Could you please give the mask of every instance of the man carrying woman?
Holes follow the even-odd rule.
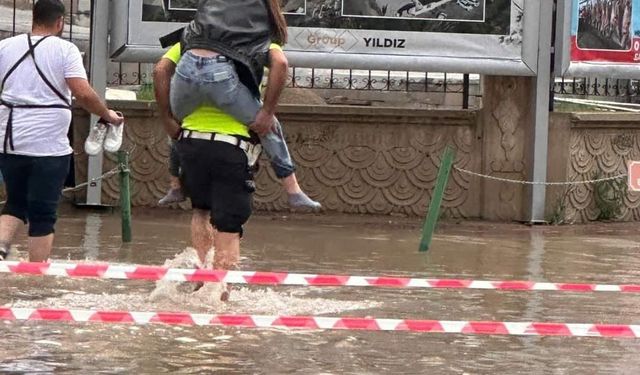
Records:
[[[231,269],[236,267],[239,257],[239,244],[243,226],[251,215],[251,194],[254,188],[247,152],[251,147],[249,129],[260,135],[263,147],[268,153],[277,175],[297,186],[292,163],[279,124],[273,114],[287,78],[287,61],[280,48],[274,47],[274,41],[280,44],[286,43],[287,31],[278,0],[239,0],[231,2],[222,0],[201,0],[195,18],[183,32],[181,43],[174,46],[156,66],[154,77],[158,105],[169,135],[179,139],[177,146],[181,161],[186,189],[191,198],[194,211],[192,222],[192,241],[203,263],[211,245],[215,245],[214,269]],[[265,66],[269,68],[269,84],[266,90],[264,104],[261,106],[259,88]],[[228,289],[220,298],[224,300],[229,298]]]
[[[195,19],[186,29],[183,36],[184,44],[181,49],[185,54],[178,64],[177,73],[173,78],[171,86],[171,108],[174,116],[179,122],[203,104],[213,105],[248,126],[259,135],[262,146],[270,160],[275,173],[286,191],[290,207],[317,210],[321,208],[320,203],[312,200],[303,192],[296,178],[294,165],[285,141],[281,126],[274,114],[280,94],[286,81],[288,64],[281,47],[287,40],[286,24],[277,0],[258,1],[265,5],[270,17],[268,30],[252,30],[252,17],[263,11],[246,1],[230,4],[219,1],[201,1]],[[229,17],[228,22],[239,27],[247,26],[248,32],[241,32],[230,46],[220,40],[222,35],[226,35],[222,27],[212,24],[214,19]],[[180,192],[175,157],[171,157],[171,189],[159,203],[166,204],[184,199]],[[260,100],[260,87],[264,67],[284,69],[284,75],[274,75],[281,82],[272,82],[271,74],[266,90],[264,104]],[[239,45],[246,49],[251,43],[250,52],[233,50]],[[214,34],[204,35],[202,27],[208,27]]]

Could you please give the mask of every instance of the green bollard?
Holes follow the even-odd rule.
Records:
[[[437,223],[440,213],[441,204],[455,156],[455,152],[451,146],[447,145],[442,156],[441,163],[438,172],[436,183],[428,210],[423,229],[419,250],[421,252],[425,252],[429,249],[431,242]]]
[[[131,210],[130,187],[129,154],[125,151],[118,151],[118,161],[120,168],[120,191],[121,213],[122,235],[122,239],[123,243],[129,243],[132,241],[131,220]]]

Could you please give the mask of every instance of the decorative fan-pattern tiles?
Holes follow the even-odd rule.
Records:
[[[411,216],[424,216],[437,175],[437,170],[444,147],[449,144],[457,148],[456,165],[465,168],[477,169],[480,161],[471,154],[478,151],[478,146],[473,143],[473,122],[463,116],[453,119],[440,119],[429,124],[412,124],[406,119],[393,118],[397,122],[391,122],[385,117],[378,119],[374,116],[354,118],[350,116],[340,119],[330,118],[326,125],[322,125],[322,118],[310,119],[297,115],[284,115],[283,119],[289,147],[297,165],[297,174],[303,188],[312,198],[320,200],[327,209],[347,213],[380,214],[401,214]],[[443,214],[452,217],[468,217],[473,215],[470,199],[471,179],[453,170],[443,203]],[[256,208],[273,211],[287,209],[285,195],[270,169],[267,160],[263,157],[257,179],[259,188],[255,195]]]
[[[297,176],[305,191],[330,211],[359,214],[387,214],[423,217],[430,201],[442,153],[447,143],[457,148],[455,166],[496,176],[521,180],[527,178],[525,143],[527,135],[521,124],[527,113],[516,115],[518,107],[510,100],[497,101],[487,115],[491,126],[478,121],[476,113],[461,111],[431,111],[371,108],[286,106],[280,115],[292,155],[297,165]],[[566,174],[553,180],[576,181],[593,179],[595,175],[610,176],[625,173],[628,160],[640,160],[640,128],[632,115],[573,115],[566,147],[570,150],[563,157],[549,154],[549,163],[561,164]],[[167,189],[169,144],[152,105],[143,103],[116,103],[128,119],[124,148],[131,151],[132,203],[136,206],[154,206]],[[442,212],[444,216],[456,218],[481,217],[504,220],[519,220],[527,196],[523,186],[482,180],[453,170],[445,193]],[[285,194],[264,155],[256,179],[255,209],[277,211],[288,211]],[[599,213],[594,198],[594,185],[577,185],[570,189],[565,200],[565,222],[584,222],[595,220]],[[88,131],[86,114],[75,112],[74,141],[77,183],[86,181],[87,157],[82,150]],[[640,220],[640,194],[626,192],[620,220]],[[119,197],[118,178],[114,177],[103,182],[103,203],[117,204]],[[106,155],[103,170],[110,170],[116,164],[114,155]],[[510,80],[504,80],[501,90],[508,92],[515,87]],[[85,201],[85,189],[73,194],[78,202]],[[549,137],[552,143],[558,140],[552,127]],[[551,193],[546,199],[556,199]]]
[[[398,214],[410,216],[424,216],[436,178],[441,155],[447,143],[457,148],[456,166],[476,170],[480,167],[479,146],[474,143],[475,116],[467,112],[434,112],[422,111],[423,116],[403,115],[403,111],[386,110],[383,115],[361,111],[343,114],[339,110],[334,113],[282,113],[281,117],[291,153],[297,166],[296,174],[303,188],[311,197],[320,201],[327,210],[345,213],[374,214]],[[167,163],[169,148],[162,126],[149,108],[124,111],[128,118],[125,134],[125,149],[131,150],[132,202],[134,206],[155,206],[158,199],[163,196],[168,185]],[[443,201],[443,214],[449,217],[477,217],[478,197],[470,195],[470,191],[478,191],[470,186],[474,180],[453,170]],[[284,192],[264,154],[256,178],[255,208],[259,210],[278,211],[288,209]],[[82,152],[82,145],[88,132],[85,125],[79,125],[86,117],[80,119],[75,127],[76,170],[78,181],[86,181],[87,156]],[[113,178],[103,182],[103,202],[114,204],[119,200],[118,178]],[[116,165],[115,155],[106,154],[104,165],[105,172]],[[83,190],[77,200],[83,200]]]
[[[627,163],[632,160],[640,160],[640,129],[627,127],[618,129],[576,128],[571,132],[570,155],[568,169],[568,181],[574,181],[591,180],[597,176],[602,177],[614,176],[626,173]],[[569,190],[566,205],[566,221],[578,223],[595,220],[599,216],[599,211],[595,203],[594,193],[595,185],[577,185]],[[627,221],[640,219],[640,194],[632,192],[627,192],[623,200],[621,215],[618,219]]]

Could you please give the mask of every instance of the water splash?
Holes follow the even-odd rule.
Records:
[[[38,288],[37,296],[33,298],[22,297],[14,300],[6,305],[14,307],[80,309],[142,311],[187,311],[195,313],[234,313],[273,315],[304,315],[335,314],[345,311],[363,310],[379,307],[382,303],[364,299],[353,300],[335,299],[336,295],[340,294],[340,288],[287,287],[269,288],[262,286],[245,286],[233,285],[229,302],[221,302],[220,298],[224,285],[220,283],[205,283],[203,287],[194,292],[194,283],[167,281],[162,280],[152,284],[142,281],[120,281],[93,279],[72,279],[58,278],[53,282],[49,282],[42,288]],[[164,262],[164,267],[193,269],[198,267],[203,268],[195,249],[187,248]],[[205,263],[211,268],[214,253],[212,249],[207,255]]]
[[[183,283],[168,281],[158,281],[155,288],[151,293],[149,301],[157,303],[170,300],[172,303],[197,307],[206,307],[216,312],[235,312],[239,311],[256,314],[280,315],[317,314],[337,313],[342,311],[366,309],[376,307],[381,304],[371,301],[349,301],[331,300],[323,298],[305,298],[305,292],[297,288],[288,288],[284,291],[261,287],[233,287],[229,303],[221,302],[219,298],[225,286],[221,283],[207,283],[201,288],[194,292],[192,283]],[[188,268],[203,267],[194,248],[187,248],[182,252],[175,255],[173,259],[166,260],[163,266],[173,268]],[[212,248],[207,255],[205,263],[210,266],[213,261],[214,252]]]
[[[187,304],[191,305],[215,307],[224,304],[220,300],[220,296],[223,291],[224,285],[221,283],[207,283],[197,291],[194,291],[195,283],[189,283],[160,280],[156,282],[155,288],[151,293],[149,297],[149,302],[155,302],[170,301],[176,304]],[[202,264],[195,249],[190,247],[172,257],[172,259],[165,260],[164,266],[170,268],[200,268],[211,269],[215,252],[213,248],[208,252],[205,261],[205,265]]]

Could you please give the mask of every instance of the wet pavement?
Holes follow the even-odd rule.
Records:
[[[0,322],[0,373],[141,373],[341,374],[636,374],[640,368],[640,340],[591,338],[488,336],[397,332],[297,331],[203,327],[146,326],[29,322]],[[242,244],[242,269],[249,270],[358,275],[389,275],[437,278],[458,278],[615,284],[640,283],[639,238],[636,224],[599,224],[579,226],[529,227],[523,225],[468,222],[442,224],[428,254],[417,253],[421,222],[409,219],[303,215],[290,217],[274,216],[253,216]],[[145,281],[124,281],[0,275],[0,306],[153,311],[162,310],[238,314],[350,316],[405,319],[471,320],[638,324],[639,294],[536,292],[466,290],[405,290],[372,288],[244,287],[234,290],[229,304],[220,304],[213,296],[217,285],[210,284],[193,295]],[[64,209],[58,227],[53,260],[181,266],[189,261],[188,214],[171,210],[138,211],[134,217],[134,243],[121,246],[118,214]]]

